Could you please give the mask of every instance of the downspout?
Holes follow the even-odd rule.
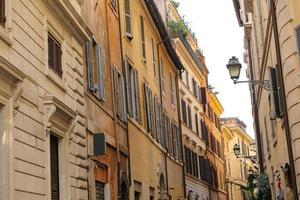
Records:
[[[256,99],[255,87],[252,83],[251,85],[251,89],[252,101],[252,106],[254,110],[254,120],[257,143],[258,152],[259,164],[259,168],[261,173],[265,172],[264,171],[263,155],[262,150],[262,145],[261,140],[259,120],[257,104]],[[254,76],[252,58],[252,54],[250,46],[251,45],[249,40],[247,40],[249,57],[250,73],[250,79],[251,81],[254,80]]]
[[[293,158],[293,151],[291,141],[290,129],[289,122],[288,111],[286,99],[285,94],[285,88],[283,74],[283,69],[281,55],[280,43],[277,24],[276,9],[274,0],[270,0],[270,6],[271,10],[273,27],[274,32],[274,36],[276,55],[278,67],[281,90],[281,94],[280,94],[283,105],[283,114],[284,122],[285,132],[287,143],[287,147],[290,164],[292,188],[295,200],[298,200],[297,182],[296,181],[295,166]]]
[[[132,183],[131,174],[131,165],[130,148],[129,135],[128,124],[128,120],[127,118],[126,129],[127,142],[128,152],[128,177],[129,183],[128,187],[131,187]],[[120,11],[120,5],[118,2],[118,9],[119,27],[119,32],[120,42],[121,58],[121,62],[123,65],[124,61],[124,57],[123,53],[124,53],[123,49],[122,32],[121,20]],[[127,94],[127,92],[125,92],[126,100],[128,99]],[[126,113],[127,111],[129,109],[126,109]],[[126,106],[128,105],[126,102]],[[127,90],[127,87],[126,88]],[[127,116],[127,113],[126,114]],[[119,174],[118,175],[119,177]]]
[[[183,167],[182,166],[183,180],[184,194],[184,198],[186,198],[186,184],[185,175],[184,154],[184,147],[182,133],[182,128],[180,112],[180,103],[179,86],[179,80],[178,76],[183,73],[184,70],[180,71],[176,75],[176,80],[175,78],[176,84],[176,89],[177,105],[177,109],[179,124],[180,137],[181,145],[181,151]]]

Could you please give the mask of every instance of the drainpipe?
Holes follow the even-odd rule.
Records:
[[[127,119],[126,128],[127,143],[128,151],[128,175],[129,185],[127,186],[131,187],[132,185],[131,168],[131,164],[130,149],[129,134],[128,125],[128,121]],[[119,29],[120,45],[121,55],[122,65],[124,62],[124,57],[123,52],[124,54],[123,48],[122,31],[121,21],[120,10],[120,5],[118,2],[118,11],[119,25]],[[127,99],[128,99],[127,95],[127,91],[125,94],[126,98]],[[128,105],[127,103],[126,106]],[[127,108],[126,111],[128,110]],[[127,113],[126,114],[127,116]]]
[[[279,72],[279,76],[281,89],[281,98],[283,105],[283,113],[285,132],[287,143],[287,147],[289,160],[290,164],[292,188],[294,195],[294,199],[297,200],[299,199],[298,196],[296,177],[295,171],[295,167],[293,158],[293,151],[291,141],[291,136],[289,122],[288,111],[286,99],[285,94],[285,90],[284,79],[282,62],[281,55],[280,41],[279,38],[276,13],[275,1],[271,0],[270,2],[270,6],[272,17],[273,28],[274,32],[274,36],[276,55],[278,68]]]
[[[180,73],[177,73],[175,81],[176,81],[175,86],[176,84],[176,89],[177,105],[177,111],[179,123],[180,139],[182,145],[181,146],[181,151],[183,167],[182,166],[183,179],[184,195],[184,200],[186,197],[186,186],[185,173],[184,156],[184,149],[182,133],[182,128],[180,112],[180,106],[179,83],[179,78],[178,78],[180,74],[182,74],[184,70],[180,71],[178,72]]]
[[[256,98],[255,87],[252,83],[251,85],[252,101],[252,106],[254,110],[254,121],[256,136],[257,142],[256,140],[257,145],[256,145],[258,149],[259,169],[262,174],[264,171],[263,154],[262,149],[262,145],[261,140],[259,120],[257,104]],[[250,46],[250,41],[248,40],[247,39],[249,57],[250,73],[250,80],[254,80],[254,76],[252,58],[252,54]]]

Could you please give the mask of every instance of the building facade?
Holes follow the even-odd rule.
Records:
[[[300,18],[298,11],[300,5],[298,1],[239,1],[235,0],[234,3],[238,21],[240,26],[244,27],[245,33],[244,43],[245,45],[245,60],[248,65],[249,78],[252,80],[268,80],[270,86],[269,91],[257,86],[250,86],[251,92],[259,158],[261,170],[267,172],[271,185],[273,198],[286,199],[299,199],[300,184],[299,179],[300,166],[298,146],[299,138],[299,108],[299,84],[298,78],[300,67],[299,69],[300,30],[299,26]]]
[[[86,100],[86,112],[87,116],[86,123],[88,150],[88,157],[89,169],[88,167],[89,197],[92,199],[102,199],[102,198],[115,200],[120,199],[128,199],[129,195],[130,179],[129,143],[128,138],[127,124],[126,99],[124,90],[123,65],[121,53],[121,42],[119,4],[110,0],[100,1],[85,1],[82,6],[81,11],[82,18],[92,34],[85,46],[86,58],[85,82]],[[102,148],[102,152],[98,153],[96,152]],[[97,141],[100,142],[101,146],[97,145]]]
[[[203,115],[203,108],[205,101],[205,95],[200,96],[206,91],[206,79],[208,72],[204,64],[204,60],[201,54],[197,55],[195,50],[199,50],[195,40],[190,34],[185,36],[181,33],[174,39],[176,50],[186,70],[180,74],[179,85],[179,90],[181,113],[181,127],[183,138],[184,153],[186,194],[188,199],[209,199],[209,184],[200,176],[205,172],[200,170],[200,160],[205,155],[206,147],[202,134]],[[180,22],[182,20],[176,9],[172,3],[168,0],[167,4],[168,16],[168,21]]]
[[[154,1],[150,0],[138,1],[132,1],[127,0],[118,2],[120,6],[121,38],[122,42],[123,70],[127,100],[128,124],[130,158],[131,170],[131,178],[130,199],[185,199],[184,186],[184,176],[182,154],[182,140],[181,131],[179,127],[180,121],[179,117],[178,90],[178,75],[183,67],[173,47],[166,28],[164,18]],[[159,6],[160,10],[165,7]]]
[[[238,200],[249,199],[251,194],[240,187],[242,186],[247,187],[249,170],[253,170],[255,174],[258,170],[256,164],[256,158],[255,143],[253,139],[246,133],[246,125],[242,121],[237,118],[221,118],[221,127],[224,140],[224,152],[226,164],[226,182],[229,200]],[[233,149],[236,144],[240,146],[240,156],[254,156],[251,158],[239,158],[234,154]]]
[[[64,1],[16,1],[0,0],[0,7],[0,126],[0,134],[1,140],[0,149],[0,199],[12,200],[21,199],[88,199],[87,168],[87,149],[85,123],[86,117],[85,111],[86,103],[84,96],[84,46],[89,36],[86,26],[80,22],[79,13],[73,8],[81,5]]]

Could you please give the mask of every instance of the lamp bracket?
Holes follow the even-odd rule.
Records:
[[[241,83],[249,83],[253,85],[257,85],[268,91],[270,91],[270,81],[268,80],[255,80],[241,81],[233,80],[234,82],[234,84]]]

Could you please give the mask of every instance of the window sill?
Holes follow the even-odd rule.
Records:
[[[46,74],[47,77],[52,81],[65,92],[66,92],[67,88],[67,85],[65,81],[62,80],[64,79],[62,79],[50,69],[48,67]]]
[[[0,26],[0,39],[4,41],[7,45],[12,46],[13,42],[12,41],[12,37],[11,32],[10,32],[4,28],[5,27]]]

